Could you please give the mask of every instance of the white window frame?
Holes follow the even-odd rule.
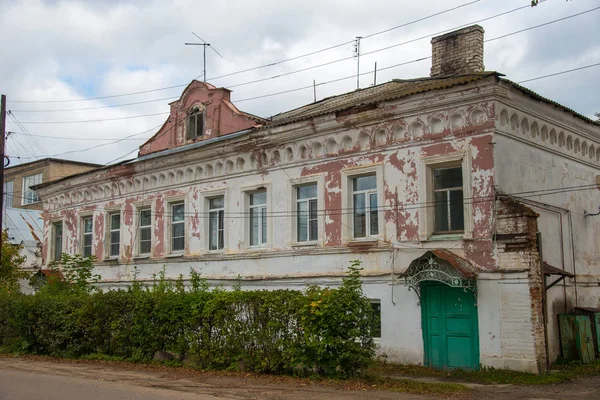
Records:
[[[342,243],[358,241],[376,241],[385,237],[384,212],[380,211],[377,214],[378,228],[378,234],[359,238],[354,238],[354,223],[353,178],[373,174],[376,176],[377,185],[376,190],[379,206],[380,208],[385,206],[385,200],[383,195],[384,181],[384,168],[383,163],[379,163],[366,166],[361,166],[348,168],[341,171],[342,179]]]
[[[357,240],[379,236],[379,218],[377,218],[377,233],[373,235],[372,231],[371,210],[372,206],[371,201],[371,195],[375,194],[379,203],[380,198],[378,194],[377,185],[377,179],[376,174],[366,174],[362,175],[354,176],[351,178],[352,182],[352,219],[353,239]],[[355,227],[356,219],[354,199],[358,195],[363,195],[365,203],[365,235],[360,237],[356,237]],[[375,177],[376,187],[371,189],[359,190],[354,190],[354,181],[359,178],[370,176]],[[377,216],[379,216],[379,207],[377,204]]]
[[[271,199],[272,191],[270,182],[259,182],[252,185],[248,185],[241,188],[242,195],[241,198],[241,208],[244,212],[243,225],[243,240],[242,247],[248,250],[253,250],[260,251],[271,248],[272,244],[273,219],[270,215],[272,208],[272,203]],[[250,245],[250,231],[251,227],[250,220],[250,195],[261,191],[266,190],[266,210],[267,216],[266,221],[267,223],[266,242],[259,245]]]
[[[297,243],[317,243],[319,236],[319,220],[318,215],[319,211],[318,202],[318,182],[314,182],[301,185],[294,185],[296,198],[294,211],[296,226],[295,234]],[[306,219],[307,235],[306,240],[300,240],[299,236],[298,225],[300,214],[299,208],[301,203],[306,203]],[[315,197],[300,199],[298,197],[298,190],[307,186],[315,186],[317,193]],[[317,228],[317,233],[315,238],[311,237],[311,221],[313,221]],[[310,208],[311,204],[315,205],[316,215],[312,220],[310,214]]]
[[[145,206],[141,205],[136,208],[136,238],[135,242],[136,250],[136,256],[141,257],[148,257],[152,255],[153,245],[153,241],[152,239],[153,235],[152,231],[155,213],[154,208],[150,205]],[[150,229],[150,248],[149,252],[142,253],[142,239],[141,235],[142,229]],[[141,221],[142,212],[146,211],[150,211],[150,224],[142,226]]]
[[[81,238],[81,255],[85,257],[90,257],[94,255],[93,250],[94,222],[93,215],[89,214],[85,214],[80,216]],[[86,247],[85,240],[88,235],[90,238],[90,243],[89,248],[90,254],[85,256],[85,249]],[[85,223],[89,218],[91,221],[91,232],[86,232],[86,228]]]
[[[35,204],[41,201],[34,190],[30,189],[30,187],[43,183],[43,173],[39,173],[37,174],[30,175],[28,176],[24,176],[22,182],[22,200],[21,204],[25,205]],[[39,182],[38,179],[33,179],[33,183],[28,183],[27,180],[31,178],[36,178],[39,177]],[[30,195],[32,196],[30,200]]]
[[[4,183],[4,199],[3,204],[4,208],[11,208],[13,207],[14,195],[14,180],[11,180]]]
[[[248,192],[248,206],[249,214],[248,214],[250,229],[248,232],[249,243],[250,247],[264,247],[268,242],[268,231],[269,233],[268,224],[268,203],[267,198],[268,194],[266,189],[262,189]],[[252,214],[253,210],[259,211],[258,217],[259,221],[258,228],[258,244],[252,244]],[[265,193],[265,202],[260,204],[252,205],[251,197],[255,195]]]
[[[112,259],[120,258],[121,254],[122,236],[121,229],[123,221],[123,216],[120,210],[106,210],[107,214],[107,238],[106,242],[107,244],[106,257]],[[119,234],[118,251],[116,255],[112,254],[112,247],[113,243],[112,238],[112,233],[116,233],[115,232]],[[112,224],[112,216],[117,215],[119,216],[119,229],[113,229]]]
[[[211,196],[206,198],[207,204],[207,213],[208,217],[207,224],[208,231],[207,240],[208,241],[207,245],[208,251],[213,252],[222,252],[225,247],[225,238],[227,229],[226,228],[225,217],[226,199],[224,194],[220,195]],[[211,249],[211,241],[212,237],[211,226],[212,217],[214,213],[217,213],[217,241],[216,248]],[[223,201],[223,206],[219,208],[211,208],[210,203],[213,200],[217,199],[222,197]],[[222,245],[223,246],[219,247],[219,221],[221,222],[222,228]]]
[[[472,183],[471,162],[472,158],[470,150],[460,152],[426,157],[422,158],[419,164],[419,198],[424,200],[420,201],[427,206],[420,209],[419,216],[419,241],[427,241],[433,239],[447,239],[461,238],[469,240],[473,238],[473,229],[474,223],[472,207],[472,201],[463,201],[464,227],[464,231],[460,233],[449,233],[435,234],[434,217],[435,213],[434,204],[433,173],[435,169],[457,166],[461,166],[462,170],[463,184],[463,199],[472,199]]]
[[[62,257],[62,253],[64,253],[64,220],[52,220],[50,226],[51,232],[50,236],[51,238],[51,242],[49,247],[50,249],[50,253],[48,258],[52,261],[60,261]],[[57,249],[56,246],[56,227],[59,223],[61,226],[61,236],[60,251],[60,255],[57,259],[56,254]]]
[[[180,254],[185,252],[186,242],[186,204],[182,199],[178,201],[170,201],[168,204],[169,213],[168,217],[169,225],[169,249],[171,254]],[[183,249],[174,249],[173,243],[175,238],[173,235],[174,228],[177,224],[183,226],[183,236],[181,236],[183,239]],[[174,215],[173,208],[176,206],[183,206],[183,221],[173,221]]]
[[[286,203],[293,212],[290,218],[285,219],[290,222],[286,241],[289,245],[296,247],[307,246],[323,245],[326,237],[325,232],[325,220],[326,216],[325,209],[325,178],[324,174],[316,174],[312,175],[291,179],[288,191],[290,197],[286,199]],[[316,183],[317,187],[317,218],[318,236],[316,240],[305,242],[299,242],[297,235],[297,217],[296,213],[297,207],[297,186],[303,186]]]

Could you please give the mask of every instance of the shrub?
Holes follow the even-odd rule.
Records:
[[[136,281],[127,291],[92,292],[81,285],[70,285],[68,290],[42,290],[34,295],[0,293],[0,347],[7,351],[68,357],[115,357],[149,362],[156,351],[168,351],[176,354],[180,360],[205,369],[241,369],[258,372],[318,374],[326,376],[352,376],[365,370],[374,354],[374,345],[371,336],[371,305],[362,293],[359,263],[354,263],[339,289],[311,287],[305,292],[287,290],[265,291],[241,291],[238,285],[229,292],[220,287],[211,290],[206,281],[192,270],[190,291],[184,290],[182,278],[174,283],[165,279],[164,272],[155,277],[154,285],[146,286]]]

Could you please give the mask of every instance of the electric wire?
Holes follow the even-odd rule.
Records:
[[[11,100],[8,102],[19,103],[54,103],[75,102],[97,100],[119,97],[141,94],[183,87],[189,85],[189,83],[175,85],[166,87],[127,93],[114,95],[90,97],[82,99],[62,100]],[[354,39],[346,42],[331,46],[318,50],[297,56],[274,62],[218,76],[209,78],[210,82],[211,81],[239,74],[256,70],[281,64],[317,54],[343,46],[354,43]],[[364,36],[367,38],[381,34],[403,27],[449,12],[474,4],[481,0],[475,0],[438,12],[428,16],[381,31]],[[521,8],[529,8],[529,5]]]

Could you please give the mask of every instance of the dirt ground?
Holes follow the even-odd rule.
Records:
[[[351,382],[314,382],[308,380],[284,377],[262,376],[241,373],[203,372],[184,369],[108,362],[58,360],[38,357],[0,357],[0,381],[4,375],[3,385],[7,385],[10,374],[19,374],[26,376],[31,385],[36,385],[36,379],[53,377],[63,379],[66,386],[69,379],[95,383],[95,390],[104,390],[103,385],[111,388],[123,386],[134,393],[145,393],[154,390],[159,398],[187,398],[191,395],[195,395],[197,399],[270,399],[292,400],[325,399],[330,400],[353,399],[427,399],[440,398],[415,394],[393,392]],[[452,397],[468,399],[508,399],[513,400],[528,399],[532,400],[555,399],[600,399],[600,376],[557,385],[518,386],[514,385],[469,385],[472,389],[468,394]],[[72,383],[80,387],[81,383]]]

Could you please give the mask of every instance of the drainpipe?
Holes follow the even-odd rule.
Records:
[[[572,263],[573,269],[573,279],[575,299],[575,307],[579,306],[578,305],[578,298],[577,277],[576,268],[575,255],[574,238],[572,218],[572,213],[569,209],[568,214],[569,226],[571,242]]]

